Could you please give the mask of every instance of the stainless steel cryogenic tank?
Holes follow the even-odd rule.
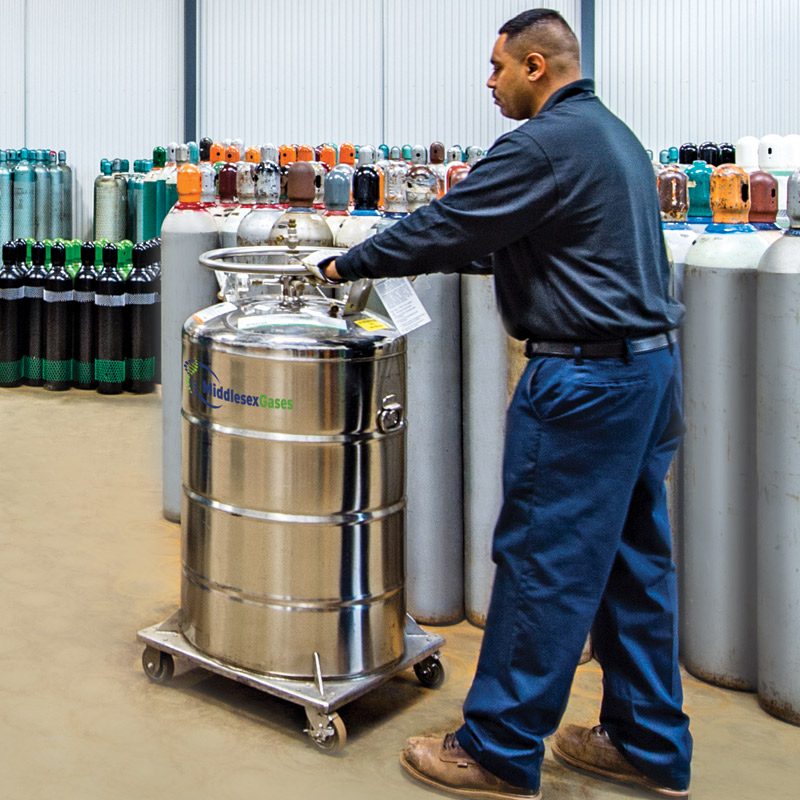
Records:
[[[303,285],[285,277],[283,295],[220,304],[191,317],[184,327],[182,572],[182,633],[196,648],[220,660],[257,673],[299,678],[315,676],[315,652],[324,677],[355,676],[382,670],[403,658],[405,625],[404,578],[405,340],[388,321],[366,311],[343,318],[326,298],[301,296]]]

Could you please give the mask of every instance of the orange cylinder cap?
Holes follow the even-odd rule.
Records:
[[[353,166],[355,165],[355,147],[352,143],[346,142],[340,144],[339,153],[339,162]]]
[[[257,147],[248,147],[245,154],[245,159],[247,163],[257,164],[260,163],[261,158],[260,155],[260,149]]]
[[[291,145],[281,145],[279,149],[279,162],[280,166],[287,166],[297,160],[297,154],[295,148]]]
[[[710,202],[712,210],[714,223],[739,224],[747,224],[750,207],[749,182],[748,173],[742,168],[733,164],[724,164],[714,168],[710,178]]]
[[[201,199],[202,189],[202,175],[200,170],[196,165],[190,164],[183,164],[178,168],[177,175],[177,189],[180,203],[199,203]]]
[[[238,163],[241,159],[241,154],[239,148],[234,146],[229,146],[225,151],[225,161],[229,163]]]
[[[315,161],[315,151],[311,146],[307,145],[300,145],[297,149],[297,161]]]
[[[225,150],[222,144],[214,142],[210,149],[210,162],[215,163],[224,160]]]

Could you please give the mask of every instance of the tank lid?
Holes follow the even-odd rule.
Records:
[[[757,170],[750,173],[750,193],[751,203],[748,220],[752,223],[774,223],[778,212],[778,183],[775,177],[765,171]]]
[[[297,149],[297,161],[315,161],[315,153],[314,148],[309,145],[305,144],[300,144]]]
[[[104,245],[102,249],[102,260],[103,266],[107,269],[113,269],[117,267],[118,261],[118,250],[115,244],[109,242]]]
[[[747,223],[750,209],[749,178],[747,172],[739,166],[731,164],[725,164],[715,168],[710,179],[710,200],[714,223],[731,224],[742,224]]]
[[[319,162],[326,164],[331,171],[336,165],[336,151],[334,147],[324,143],[319,150]]]
[[[443,142],[435,141],[430,144],[430,163],[435,164],[443,164],[445,159],[445,148]]]
[[[380,197],[380,178],[376,168],[371,165],[364,165],[357,168],[353,175],[352,184],[353,190],[354,210],[361,211],[370,211],[377,210]]]
[[[679,147],[673,146],[668,149],[669,158],[670,162],[674,164],[679,162]]]
[[[138,269],[146,265],[147,248],[141,243],[137,243],[133,248],[131,252],[131,259],[133,268]]]
[[[269,161],[277,163],[279,162],[279,150],[274,144],[268,143],[269,144],[262,145],[260,149],[260,157],[262,162]]]
[[[10,265],[16,263],[17,253],[17,248],[15,242],[5,242],[2,247],[2,257],[4,265]]]
[[[100,163],[100,170],[101,174],[107,176],[112,174],[112,166],[111,162],[107,159],[102,159]]]
[[[287,166],[297,160],[297,153],[295,147],[291,145],[284,144],[279,147],[279,166]]]
[[[199,144],[199,154],[200,160],[204,161],[208,161],[210,158],[210,152],[213,141],[210,137],[201,137]]]
[[[764,135],[759,141],[758,154],[758,166],[762,169],[768,169],[779,170],[786,169],[787,165],[786,143],[783,136],[772,134]]]
[[[721,164],[730,163],[736,163],[736,151],[733,145],[727,142],[719,143],[720,161]]]
[[[718,145],[713,142],[707,141],[698,146],[698,155],[699,159],[704,160],[709,164],[713,166],[718,166],[720,163],[720,151]]]
[[[355,166],[355,146],[349,142],[341,142],[339,149],[339,163],[350,164],[348,165]]]
[[[202,190],[202,175],[199,167],[192,164],[183,164],[178,168],[177,175],[177,190],[180,202],[185,203],[196,203],[200,202]]]
[[[152,159],[154,168],[163,168],[166,163],[166,150],[163,146],[158,146],[153,149],[153,157]]]

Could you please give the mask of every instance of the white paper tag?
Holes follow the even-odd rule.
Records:
[[[373,286],[398,331],[404,335],[428,323],[431,319],[409,280],[405,278],[399,278],[388,279],[384,278],[374,282]]]
[[[229,302],[224,302],[201,310],[192,315],[193,320],[199,324],[203,324],[217,317],[235,310],[237,306]]]

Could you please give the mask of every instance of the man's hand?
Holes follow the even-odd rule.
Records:
[[[343,280],[341,276],[336,269],[336,263],[335,259],[326,265],[322,271],[325,277],[329,280],[336,282],[340,282]]]

